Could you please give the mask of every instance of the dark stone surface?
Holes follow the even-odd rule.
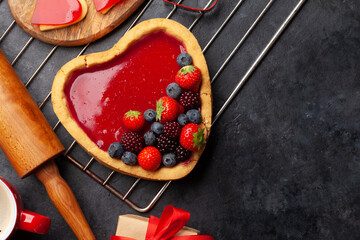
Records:
[[[356,0],[309,0],[241,91],[213,128],[212,136],[201,160],[195,169],[188,177],[172,183],[162,198],[151,211],[143,216],[151,214],[158,216],[166,205],[171,204],[190,211],[192,215],[188,225],[221,239],[360,239],[360,141],[359,137],[360,101],[360,2]],[[73,190],[97,238],[106,240],[114,233],[119,214],[136,213],[65,159],[57,159],[62,174]],[[216,113],[250,65],[297,2],[296,0],[277,0],[213,85],[214,111]],[[51,203],[42,185],[33,176],[20,180],[2,152],[0,158],[0,175],[10,180],[20,190],[27,209],[52,217],[52,226],[47,236],[41,236],[19,231],[13,239],[75,239],[74,235]],[[207,60],[212,77],[268,1],[261,0],[245,0],[241,7],[205,55]],[[63,64],[77,55],[81,47],[71,48],[59,48],[29,86],[29,90],[37,103],[41,102],[50,90],[54,75]],[[202,47],[206,44],[238,1],[221,1],[215,10],[204,15],[193,30]],[[34,40],[14,67],[24,82],[29,78],[53,46]],[[29,37],[16,25],[0,45],[8,59],[13,59]],[[134,16],[114,32],[91,45],[86,54],[108,49],[121,37],[133,20]],[[143,207],[152,197],[162,184],[143,181],[129,198]],[[157,17],[166,17],[172,8],[161,1],[154,1],[141,20]],[[124,193],[133,182],[132,178],[116,174],[109,182]],[[172,18],[188,27],[198,14],[178,9]],[[5,1],[0,2],[0,35],[12,21]],[[51,103],[47,103],[42,110],[52,126],[56,123],[57,119],[52,110]],[[67,148],[73,140],[61,126],[56,132]],[[110,171],[95,163],[90,168],[104,179]],[[78,146],[71,152],[85,164],[89,157]],[[192,2],[203,7],[207,1],[201,0]]]

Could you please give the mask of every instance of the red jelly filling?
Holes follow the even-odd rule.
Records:
[[[111,7],[117,3],[121,1],[122,0],[94,0],[95,7],[98,12]]]
[[[106,151],[111,143],[119,141],[122,134],[127,130],[122,121],[124,114],[130,110],[135,110],[143,112],[148,109],[155,109],[157,100],[161,97],[166,95],[166,88],[168,84],[175,81],[175,76],[180,68],[177,63],[176,59],[179,54],[186,51],[184,45],[178,40],[162,31],[149,34],[132,44],[126,51],[109,62],[77,71],[72,74],[65,87],[65,93],[69,109],[73,118],[89,137],[101,149]],[[145,131],[149,129],[149,123],[144,130]]]
[[[74,22],[81,17],[82,11],[82,7],[78,0],[38,0],[32,17],[31,23],[37,25],[60,25],[69,24]]]

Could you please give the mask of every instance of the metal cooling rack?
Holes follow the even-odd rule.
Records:
[[[90,165],[94,163],[94,158],[89,156],[89,159],[86,164],[80,163],[75,156],[71,155],[71,151],[77,143],[74,139],[64,154],[66,158],[81,170],[125,203],[138,212],[147,212],[152,208],[170,185],[171,181],[165,182],[160,189],[145,207],[140,207],[128,198],[131,192],[133,192],[141,179],[133,179],[133,183],[129,189],[123,194],[113,186],[109,184],[109,180],[113,177],[116,172],[112,171],[105,179],[100,178],[94,171],[89,170]],[[283,22],[281,24],[255,60],[240,79],[236,86],[214,117],[213,124],[214,125],[234,99],[242,87],[259,65],[294,17],[307,0],[299,0]],[[256,17],[255,20],[241,38],[235,47],[230,53],[217,71],[211,79],[211,84],[215,81],[232,59],[235,54],[243,44],[276,0],[268,0],[265,6]],[[239,9],[246,0],[239,0],[217,30],[202,50],[204,54],[211,46],[214,41],[221,33],[232,17],[237,13]],[[54,46],[25,84],[25,87],[28,87],[53,54],[60,46]],[[126,32],[130,30],[139,20],[155,0],[149,0],[143,7],[129,27]],[[32,36],[26,43],[11,62],[11,65],[14,65],[34,39]],[[0,37],[0,45],[4,38],[8,35],[16,24],[14,19]],[[188,28],[191,31],[196,24],[198,24],[200,20],[205,13],[199,11],[198,15]],[[51,95],[51,90],[38,107],[42,109],[49,99]],[[174,6],[169,13],[166,18],[171,18],[178,7]],[[78,55],[82,55],[91,44],[91,42],[82,48]],[[61,124],[58,120],[52,129],[56,130]],[[214,0],[210,0],[204,7],[205,10]],[[180,0],[176,3],[182,3],[184,0]],[[0,0],[1,7],[3,1]],[[222,3],[219,0],[219,5]],[[107,167],[100,165],[104,168]]]

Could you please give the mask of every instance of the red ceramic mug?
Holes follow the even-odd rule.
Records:
[[[15,232],[18,229],[41,234],[46,234],[49,228],[51,220],[47,217],[38,214],[24,209],[22,200],[18,192],[12,184],[3,178],[0,177],[0,240],[4,240],[10,238]]]

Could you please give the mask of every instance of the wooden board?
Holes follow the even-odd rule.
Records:
[[[80,22],[65,28],[57,29],[44,32],[40,31],[38,26],[31,24],[32,15],[36,4],[36,0],[8,0],[8,5],[13,16],[18,25],[26,32],[32,36],[42,41],[56,45],[65,46],[76,46],[86,44],[102,37],[117,27],[133,13],[145,0],[124,0],[113,7],[108,13],[104,15],[100,12],[96,12],[93,0],[86,0],[88,7],[88,12],[86,17]]]

